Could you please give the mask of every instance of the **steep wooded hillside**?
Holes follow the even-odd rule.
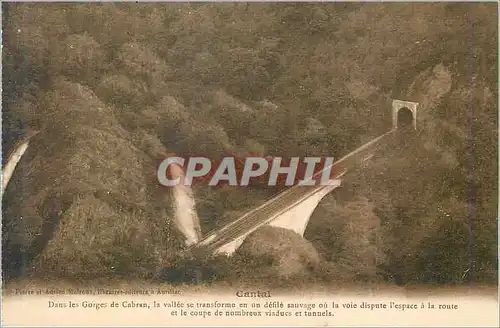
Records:
[[[292,156],[323,155],[339,157],[391,128],[390,105],[392,97],[420,102],[417,133],[388,148],[383,157],[374,158],[369,170],[351,173],[341,189],[325,199],[312,219],[306,234],[322,260],[315,279],[358,281],[386,280],[401,283],[467,283],[469,260],[472,264],[471,279],[476,282],[497,283],[498,33],[497,4],[413,3],[278,3],[136,4],[132,3],[42,4],[9,3],[3,5],[3,154],[30,129],[39,131],[19,166],[3,200],[3,266],[6,276],[37,275],[48,277],[84,278],[117,275],[151,277],[167,260],[174,263],[182,242],[171,224],[170,195],[155,181],[158,160],[167,153],[203,153],[213,157],[228,152]],[[263,186],[203,188],[195,188],[202,228],[206,232],[269,197],[277,190]],[[245,276],[245,266],[242,260],[240,273]]]

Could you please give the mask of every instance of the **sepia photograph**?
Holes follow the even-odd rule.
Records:
[[[2,134],[1,236],[2,324],[6,326],[303,326],[465,326],[498,327],[498,211],[498,48],[498,2],[6,2],[2,3]]]

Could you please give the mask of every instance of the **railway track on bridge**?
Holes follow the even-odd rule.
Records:
[[[333,188],[327,185],[321,185],[307,186],[295,185],[282,191],[256,208],[249,211],[236,220],[217,230],[210,233],[198,243],[190,248],[202,248],[212,253],[229,243],[248,234],[271,221],[277,216],[295,205],[302,200],[306,199],[316,193],[320,192],[326,188]],[[396,129],[394,129],[370,141],[346,155],[331,165],[331,170],[330,179],[338,179],[350,170],[356,167],[373,156],[379,147],[387,142],[389,138],[395,134]],[[313,175],[312,179],[315,180],[322,176],[323,170]]]

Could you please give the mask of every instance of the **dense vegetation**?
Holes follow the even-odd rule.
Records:
[[[131,4],[9,4],[4,5],[3,92],[3,150],[7,150],[29,129],[41,131],[21,164],[3,202],[4,269],[13,274],[38,274],[50,276],[89,277],[118,274],[145,277],[178,253],[181,242],[169,222],[168,196],[155,182],[156,163],[167,152],[197,152],[216,156],[229,152],[292,156],[325,155],[338,157],[391,128],[390,102],[393,97],[420,102],[417,133],[389,146],[383,157],[374,158],[369,169],[349,174],[341,190],[327,197],[313,217],[306,233],[323,260],[316,279],[355,281],[379,279],[401,283],[466,283],[469,270],[473,282],[497,283],[497,161],[498,45],[496,4],[415,4],[293,3]],[[250,189],[229,187],[197,188],[198,209],[205,233],[277,191],[256,185]]]

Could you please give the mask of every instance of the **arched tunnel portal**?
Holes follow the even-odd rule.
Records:
[[[402,128],[407,126],[412,125],[416,131],[416,125],[417,111],[418,103],[414,102],[405,101],[399,100],[393,100],[392,107],[392,113],[393,129]]]

